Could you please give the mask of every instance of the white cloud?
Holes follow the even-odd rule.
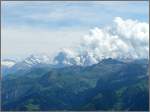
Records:
[[[101,60],[105,58],[109,58],[126,59],[148,58],[149,46],[149,27],[147,23],[136,21],[138,20],[133,20],[129,19],[125,20],[119,17],[116,17],[113,22],[113,26],[110,26],[102,28],[96,28],[91,30],[90,33],[83,38],[79,46],[72,50],[73,49],[68,49],[59,53],[58,54],[54,60],[54,62],[60,63],[63,64],[73,65],[74,63],[78,65],[91,65],[97,63]],[[59,57],[60,60],[56,59]]]

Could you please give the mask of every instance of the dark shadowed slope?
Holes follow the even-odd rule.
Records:
[[[77,66],[73,66],[61,68],[33,68],[27,72],[23,75],[19,75],[12,77],[8,77],[2,80],[2,110],[133,110],[137,111],[139,110],[148,111],[148,105],[149,105],[148,101],[149,97],[148,84],[148,60],[137,60],[130,62],[126,63],[111,59],[106,59],[97,64],[91,66],[85,67]]]

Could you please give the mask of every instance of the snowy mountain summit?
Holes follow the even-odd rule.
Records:
[[[16,62],[14,60],[8,59],[3,60],[1,62],[1,66],[4,66],[9,68],[13,66],[13,64],[14,66]]]
[[[21,62],[24,64],[28,64],[26,65],[30,66],[38,64],[49,64],[50,62],[50,57],[46,55],[31,55],[28,57],[23,61]]]

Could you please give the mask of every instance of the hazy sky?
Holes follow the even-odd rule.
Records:
[[[52,55],[60,49],[66,47],[72,47],[77,44],[84,35],[88,33],[91,28],[98,27],[102,27],[106,25],[111,24],[114,17],[120,17],[126,19],[132,19],[148,23],[148,2],[141,2],[143,1],[135,2],[128,1],[120,2],[101,2],[103,1],[97,2],[80,2],[82,1],[74,2],[69,2],[65,1],[59,2],[54,2],[43,1],[45,2],[38,1],[34,2],[28,1],[2,1],[2,21],[1,25],[2,29],[1,42],[2,58],[17,57],[25,57],[31,54],[38,53],[44,53]]]

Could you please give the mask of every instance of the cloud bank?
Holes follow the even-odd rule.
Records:
[[[53,61],[55,65],[56,64],[75,65],[77,65],[86,66],[98,63],[100,60],[108,58],[119,59],[134,59],[145,58],[149,58],[149,27],[148,23],[142,22],[136,21],[138,20],[133,20],[129,19],[125,20],[119,17],[117,17],[113,20],[113,24],[109,26],[102,28],[95,28],[91,30],[89,34],[84,36],[79,45],[78,45],[73,49],[65,48],[57,54]]]

